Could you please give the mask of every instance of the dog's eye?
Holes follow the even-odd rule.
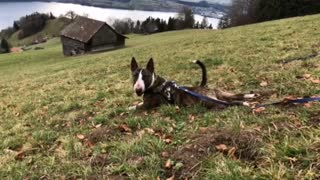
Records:
[[[138,76],[140,74],[138,73],[140,72],[137,71],[133,72],[134,77],[135,76]]]

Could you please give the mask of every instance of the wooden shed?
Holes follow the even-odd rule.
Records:
[[[82,54],[90,52],[96,52],[109,50],[117,48],[124,47],[125,43],[125,40],[127,37],[121,34],[116,31],[110,26],[107,23],[84,17],[78,16],[72,23],[62,30],[61,35],[61,39],[63,50],[64,55],[69,56]]]

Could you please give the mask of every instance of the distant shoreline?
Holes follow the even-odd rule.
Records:
[[[92,7],[105,8],[115,9],[126,10],[134,10],[147,11],[151,11],[168,12],[178,12],[179,10],[180,9],[171,8],[173,9],[163,8],[130,8],[115,6],[101,5],[89,4],[91,3],[76,2],[73,0],[64,0],[66,1],[60,0],[16,0],[12,1],[6,0],[2,0],[4,1],[0,1],[0,3],[3,2],[13,3],[18,2],[45,2],[49,3],[54,2],[58,3],[73,4],[80,5]]]
[[[6,0],[0,0],[0,4],[2,2],[8,2],[12,3],[19,2],[45,2],[49,3],[54,2],[58,3],[73,4],[87,6],[91,7],[106,8],[116,9],[125,10],[132,10],[149,11],[168,12],[179,12],[179,11],[182,7],[187,6],[184,4],[176,3],[176,7],[158,7],[144,6],[144,8],[134,8],[118,6],[113,5],[101,4],[95,4],[83,2],[79,2],[75,0],[16,0],[12,1]],[[193,13],[208,17],[213,18],[217,18],[217,16],[211,15],[206,14],[208,13],[199,13],[202,11],[197,10]],[[223,7],[228,7],[226,6],[217,4],[217,12],[222,12],[220,8]],[[197,6],[190,6],[197,9],[197,8],[201,8]],[[211,11],[211,13],[214,13],[214,11]],[[209,7],[206,9],[210,9]]]

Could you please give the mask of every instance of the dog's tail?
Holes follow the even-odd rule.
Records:
[[[202,81],[200,85],[202,87],[206,86],[207,84],[207,72],[206,67],[201,61],[197,60],[196,60],[192,62],[196,64],[197,64],[201,67],[202,71]]]

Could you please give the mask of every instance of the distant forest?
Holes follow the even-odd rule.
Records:
[[[192,10],[189,8],[185,7],[179,12],[177,17],[171,17],[170,16],[168,20],[165,20],[157,18],[150,17],[143,21],[139,21],[139,20],[135,22],[130,19],[124,19],[120,20],[120,19],[115,20],[113,24],[112,25],[115,29],[117,31],[123,34],[135,33],[140,34],[150,34],[155,33],[175,30],[190,29],[213,29],[212,24],[209,24],[207,19],[208,18],[204,17],[201,22],[196,22],[194,18],[194,14]]]

